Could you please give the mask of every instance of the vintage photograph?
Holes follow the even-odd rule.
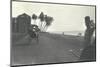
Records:
[[[50,64],[62,63],[87,62],[96,61],[96,6],[94,5],[90,5],[72,4],[57,3],[41,2],[32,1],[22,0],[12,0],[11,5],[11,66],[18,66],[31,65]]]

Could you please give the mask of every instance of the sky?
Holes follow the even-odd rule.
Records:
[[[86,27],[85,28],[85,24],[84,17],[86,16],[90,16],[91,20],[94,20],[94,24],[95,22],[95,7],[91,6],[83,6],[69,5],[65,5],[53,4],[39,3],[35,3],[31,2],[33,3],[27,2],[12,2],[12,16],[15,17],[16,17],[21,14],[25,13],[31,16],[32,16],[33,12],[34,13],[39,16],[39,15],[42,11],[43,13],[54,18],[54,21],[53,21],[51,26],[49,27],[47,31],[49,32],[58,31],[62,32],[67,31],[84,31]]]

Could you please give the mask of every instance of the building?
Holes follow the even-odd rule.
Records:
[[[18,33],[27,33],[28,31],[29,26],[30,28],[31,22],[31,17],[25,13],[24,13],[20,15],[16,18],[17,22],[16,25],[16,29]]]

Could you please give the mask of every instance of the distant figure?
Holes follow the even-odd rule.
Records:
[[[95,27],[95,25],[92,19],[91,21],[89,16],[86,16],[85,19],[86,31],[85,30],[84,43],[85,47],[91,44],[91,38],[92,38]]]

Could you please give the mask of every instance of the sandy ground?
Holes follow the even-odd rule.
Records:
[[[39,42],[37,43],[38,42],[34,39],[29,40],[29,36],[27,35],[25,35],[19,39],[15,40],[17,39],[14,40],[13,38],[13,42],[11,48],[11,65],[20,65],[35,64],[53,63],[66,62],[75,62],[79,60],[81,52],[83,48],[83,37],[80,37],[68,35],[62,35],[54,34],[44,33],[40,33],[39,38]]]

